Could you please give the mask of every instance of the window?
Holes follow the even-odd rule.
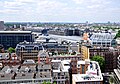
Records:
[[[85,67],[86,66],[82,65],[82,74],[86,73],[85,72]]]
[[[78,66],[80,69],[80,64]]]

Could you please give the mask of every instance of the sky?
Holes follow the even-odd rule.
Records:
[[[0,0],[0,20],[7,22],[76,22],[80,23],[88,21],[91,22],[109,22],[107,21],[114,22],[120,22],[120,0]]]

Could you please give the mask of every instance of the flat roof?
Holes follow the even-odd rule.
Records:
[[[31,33],[31,31],[0,31],[0,33]]]
[[[73,74],[72,76],[75,82],[81,82],[94,81],[103,81],[103,77],[102,79],[101,77],[96,75],[97,76],[93,75],[83,74]],[[89,78],[89,80],[87,79],[84,78]]]
[[[61,60],[53,60],[50,62],[61,62]]]
[[[98,62],[94,61],[90,61],[92,63],[92,67],[91,69],[91,64],[88,65],[88,69],[85,74],[72,74],[73,79],[71,79],[75,82],[79,82],[92,81],[103,81],[103,79],[100,68]],[[78,61],[78,64],[82,64],[86,62],[83,61]],[[87,61],[89,62],[89,60]],[[96,68],[96,66],[97,66],[97,67]],[[98,73],[100,74],[97,74]]]
[[[77,64],[85,64],[85,61],[81,61],[83,60],[79,61],[78,60]]]
[[[54,74],[56,71],[57,73],[61,71],[59,70],[53,70]]]

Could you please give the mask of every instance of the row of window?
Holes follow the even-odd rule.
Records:
[[[13,84],[26,83],[34,83],[32,84],[37,83],[39,83],[37,84],[44,82],[44,81],[49,82],[51,82],[51,80],[47,79],[49,80],[30,80],[18,81],[10,81],[0,82],[0,84]]]
[[[62,58],[53,58],[53,60],[71,60],[69,59],[74,60],[81,60],[83,58],[81,57],[70,57],[66,58],[60,57]]]
[[[75,83],[78,84],[103,84],[100,82],[85,82],[83,83]]]

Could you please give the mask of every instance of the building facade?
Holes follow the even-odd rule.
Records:
[[[77,64],[77,68],[80,68],[80,73],[74,74],[72,74],[72,83],[69,84],[103,84],[103,79],[102,75],[98,62],[86,60],[84,61],[78,61]]]
[[[94,56],[98,55],[103,57],[105,60],[105,72],[113,72],[114,69],[117,68],[117,61],[116,63],[118,54],[120,54],[120,50],[119,52],[117,49],[110,47],[111,48],[105,47],[99,47],[87,46],[83,46],[81,49],[83,56],[84,57],[90,59]]]
[[[116,34],[117,33],[93,33],[91,37],[90,36],[91,44],[94,46],[96,46],[100,47],[98,46],[105,47],[111,47],[116,45],[116,42],[114,38],[115,38]]]
[[[120,54],[117,61],[118,65],[117,63],[117,69],[114,69],[114,80],[115,84],[120,84]]]
[[[58,55],[50,56],[49,59],[52,60],[62,60],[60,61],[65,60],[84,60],[84,58],[82,54],[77,54],[73,55],[67,54],[65,55]]]
[[[7,49],[10,47],[11,47],[15,48],[18,43],[21,42],[25,41],[32,42],[33,41],[33,37],[32,36],[31,31],[0,31],[0,44],[2,44],[6,50]]]
[[[37,65],[35,64],[30,64],[32,65],[28,64],[24,64],[13,66],[14,65],[10,66],[5,66],[1,69],[0,74],[0,84],[19,84],[23,83],[28,84],[41,84],[46,81],[47,82],[48,82],[52,83],[51,70],[51,64],[42,64],[42,63]]]
[[[69,75],[68,70],[70,66],[69,67],[70,60],[62,60],[64,61],[58,60],[52,60],[51,63],[52,63],[52,67],[53,73],[52,72],[53,82],[56,82],[56,84],[69,84],[68,82],[69,78]]]
[[[35,60],[36,62],[38,59],[38,55],[40,50],[46,50],[46,51],[51,53],[52,55],[57,54],[63,53],[62,54],[68,53],[68,46],[67,45],[63,45],[56,42],[42,42],[44,43],[39,42],[35,43],[36,42],[23,42],[18,44],[17,44],[16,48],[16,52],[18,56],[20,56],[22,60],[31,59]],[[55,53],[56,52],[58,53]]]
[[[4,21],[0,21],[0,31],[3,31],[4,29]]]

